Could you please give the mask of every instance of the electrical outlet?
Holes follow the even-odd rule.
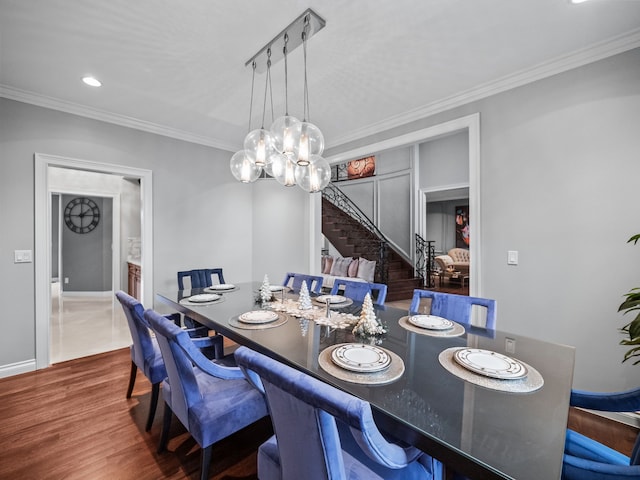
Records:
[[[505,349],[506,353],[510,353],[511,354],[515,353],[516,343],[515,339],[506,337],[508,338],[505,338]]]

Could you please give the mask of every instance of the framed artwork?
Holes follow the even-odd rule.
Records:
[[[332,181],[335,182],[349,180],[373,176],[375,173],[375,156],[369,156],[332,166]]]
[[[456,248],[469,248],[470,244],[469,208],[468,204],[463,206],[455,206],[455,221],[456,243]]]

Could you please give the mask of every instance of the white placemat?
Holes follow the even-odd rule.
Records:
[[[453,358],[456,351],[468,347],[453,347],[445,350],[440,353],[438,358],[441,365],[448,371],[454,375],[464,380],[479,386],[489,389],[512,393],[528,393],[533,392],[539,389],[545,384],[542,375],[533,367],[520,360],[517,360],[527,368],[528,372],[527,377],[520,379],[510,379],[506,380],[491,378],[483,375],[477,374],[463,367]]]
[[[382,371],[369,373],[359,373],[344,369],[336,365],[332,359],[332,353],[335,348],[339,347],[344,344],[338,344],[326,348],[319,354],[319,364],[322,369],[336,378],[352,383],[367,385],[385,385],[396,381],[401,378],[405,370],[404,361],[396,354],[386,349],[383,350],[391,357],[391,362],[388,368]]]
[[[425,335],[437,337],[455,337],[463,335],[465,333],[465,329],[463,325],[453,322],[454,326],[448,330],[433,330],[419,327],[411,323],[408,316],[404,316],[399,319],[399,325],[403,328],[409,331],[420,334]]]
[[[204,291],[213,293],[222,294],[239,290],[239,286],[234,285],[230,288],[216,288],[216,286],[204,287]],[[231,284],[224,284],[227,285],[233,285]]]
[[[221,295],[216,299],[211,301],[205,302],[193,302],[189,300],[189,297],[181,299],[179,303],[183,305],[194,306],[208,306],[210,305],[219,303],[224,301],[224,297]]]
[[[236,315],[229,320],[229,324],[234,327],[241,329],[249,330],[258,329],[265,329],[274,328],[282,325],[286,323],[289,317],[286,314],[278,313],[278,319],[268,323],[256,323],[258,324],[247,323],[240,321]]]
[[[338,303],[330,303],[330,308],[333,309],[340,309],[345,307],[350,306],[353,304],[353,300],[349,298],[345,297],[345,301]],[[313,297],[312,299],[314,303],[314,304],[319,305],[326,307],[326,302],[321,300],[316,299],[319,297]]]

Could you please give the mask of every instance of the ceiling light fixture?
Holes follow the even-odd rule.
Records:
[[[92,76],[86,76],[82,78],[82,81],[86,84],[93,87],[100,87],[103,85],[102,84],[99,80]]]
[[[244,65],[252,65],[253,74],[249,123],[251,123],[255,75],[256,71],[266,71],[265,90],[262,124],[261,128],[249,132],[244,141],[244,149],[233,155],[230,164],[231,171],[236,179],[246,183],[255,181],[263,170],[283,185],[288,186],[298,185],[309,193],[318,192],[327,186],[330,180],[330,164],[321,156],[324,149],[324,137],[317,126],[309,122],[309,101],[307,67],[307,41],[314,34],[325,26],[326,22],[310,9],[308,9],[267,44]],[[304,62],[303,118],[302,122],[288,112],[288,53],[303,44]],[[271,64],[284,57],[285,77],[285,114],[274,121],[268,131],[264,127],[264,119],[266,110],[267,94],[271,92]],[[271,111],[273,117],[273,102],[271,93]]]

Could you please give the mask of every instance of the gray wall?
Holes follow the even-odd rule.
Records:
[[[326,156],[474,113],[481,112],[481,217],[482,295],[497,299],[499,305],[498,322],[500,329],[577,346],[577,362],[574,380],[575,387],[602,390],[615,390],[640,385],[640,367],[620,363],[625,349],[619,345],[619,329],[626,320],[616,311],[624,293],[639,284],[640,247],[624,243],[630,236],[640,231],[636,181],[640,176],[640,48],[400,127],[324,152]],[[252,270],[254,231],[265,232],[272,214],[275,218],[283,212],[262,211],[268,218],[253,218],[254,194],[262,187],[242,185],[231,178],[228,167],[229,153],[15,102],[0,98],[0,204],[21,206],[0,209],[0,219],[5,228],[0,238],[0,300],[6,308],[1,323],[4,333],[0,339],[0,366],[27,360],[34,357],[34,264],[13,264],[13,250],[34,248],[33,212],[33,152],[38,152],[153,169],[154,197],[154,290],[174,289],[176,270],[206,264],[223,266],[230,282],[247,280],[279,268],[264,258],[260,269]],[[294,236],[304,243],[304,222],[271,235]],[[520,265],[513,267],[506,264],[506,250],[520,251]],[[288,257],[288,264],[303,264],[296,249]],[[291,203],[291,210],[305,207]]]
[[[154,246],[154,291],[176,289],[176,271],[203,266],[222,266],[230,283],[253,280],[254,186],[241,184],[231,177],[229,163],[231,153],[0,98],[0,204],[20,207],[0,209],[0,221],[5,227],[0,238],[0,302],[5,306],[0,325],[5,333],[0,338],[0,367],[33,360],[35,355],[34,263],[13,264],[13,250],[34,248],[34,152],[153,170]],[[269,230],[270,235],[288,237],[296,234],[305,243],[306,217],[295,212],[305,207],[298,202],[291,202],[286,213],[301,218],[297,225],[286,224],[290,231]],[[282,217],[283,211],[267,210],[257,222],[258,229],[270,222],[269,216]],[[295,256],[307,254],[306,249],[286,252],[289,262],[294,265],[305,264]],[[258,274],[283,267],[271,265],[267,255]],[[274,241],[273,249],[279,249],[279,243]]]
[[[627,238],[640,231],[640,211],[637,181],[640,175],[640,48],[518,88],[325,152],[327,156],[480,111],[482,237],[480,243],[482,261],[481,294],[498,300],[498,327],[504,330],[576,346],[575,387],[599,390],[616,390],[640,386],[640,367],[621,363],[626,348],[618,344],[622,337],[618,330],[629,319],[616,312],[624,293],[640,284],[640,246],[626,244]],[[507,250],[519,250],[519,266],[507,266]]]
[[[434,188],[460,184],[465,184],[469,182],[469,147],[468,132],[464,131],[423,143],[419,147],[419,180],[420,188]]]
[[[455,208],[458,206],[468,204],[468,200],[452,200],[446,201],[427,202],[426,211],[426,224],[427,238],[424,240],[433,240],[435,248],[436,254],[446,254],[448,251],[456,246],[455,217]]]
[[[84,195],[94,201],[100,210],[100,220],[94,230],[85,234],[79,234],[72,231],[62,222],[62,273],[61,283],[63,292],[100,292],[112,290],[112,251],[111,247],[113,231],[112,220],[112,199]],[[67,204],[79,195],[62,195],[62,209],[63,213]],[[64,282],[68,279],[68,283]]]

